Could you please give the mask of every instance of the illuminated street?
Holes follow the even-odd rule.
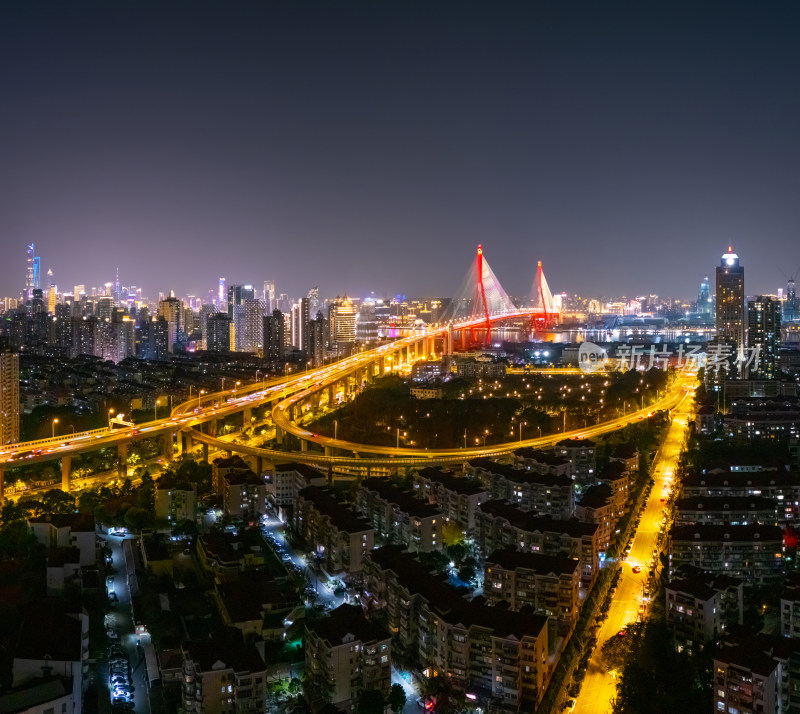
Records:
[[[636,621],[639,614],[650,562],[656,549],[665,508],[662,499],[667,499],[667,493],[673,486],[673,480],[684,440],[685,429],[693,410],[693,392],[685,391],[673,414],[673,419],[663,443],[656,455],[651,474],[655,482],[641,517],[640,524],[633,538],[630,554],[622,566],[622,573],[607,616],[597,635],[597,644],[591,658],[574,711],[580,714],[604,714],[611,711],[611,701],[615,694],[615,679],[603,670],[600,656],[602,645],[629,623]],[[633,573],[634,566],[642,569],[640,573]]]

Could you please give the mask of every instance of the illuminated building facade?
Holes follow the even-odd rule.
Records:
[[[745,304],[744,281],[744,268],[740,265],[739,256],[729,247],[728,252],[722,256],[720,265],[716,269],[716,330],[717,338],[732,339],[737,349],[743,348],[745,344]]]

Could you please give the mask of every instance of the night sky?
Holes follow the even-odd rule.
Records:
[[[25,242],[36,242],[44,274],[51,266],[61,290],[111,281],[118,264],[123,285],[139,284],[151,298],[161,291],[204,296],[222,274],[232,282],[276,281],[277,291],[296,296],[319,284],[321,294],[448,295],[457,288],[478,243],[509,294],[527,293],[540,258],[553,291],[631,295],[647,291],[693,298],[730,242],[743,259],[747,293],[774,292],[800,267],[800,4],[769,2],[485,2],[172,2],[11,2],[0,2],[0,295],[16,295],[24,285]]]

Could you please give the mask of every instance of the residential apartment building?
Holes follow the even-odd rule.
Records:
[[[241,631],[233,627],[226,627],[214,633],[213,638],[183,642],[181,648],[183,660],[182,699],[183,710],[189,714],[231,714],[243,712],[264,712],[266,703],[267,687],[266,668],[255,647],[247,645]]]
[[[221,498],[223,510],[226,514],[235,519],[252,521],[257,519],[266,512],[266,499],[267,489],[264,479],[256,475],[238,455],[226,458],[218,459],[212,463],[212,485],[216,494]]]
[[[460,477],[439,467],[420,468],[414,475],[414,490],[427,502],[438,506],[447,521],[457,523],[465,533],[471,533],[475,527],[475,515],[478,505],[491,498],[491,493],[473,479]]]
[[[29,519],[28,524],[37,541],[49,549],[59,547],[76,547],[80,552],[80,566],[92,566],[96,564],[97,541],[94,516],[90,514],[56,514]]]
[[[669,547],[670,573],[672,577],[680,566],[690,565],[705,571],[727,574],[750,583],[767,584],[779,581],[783,574],[783,533],[779,527],[752,525],[745,526],[689,525],[673,527],[669,537]]]
[[[398,546],[387,546],[372,552],[366,562],[362,601],[368,613],[385,613],[397,647],[427,676],[445,676],[486,704],[513,711],[533,710],[541,699],[549,674],[547,659],[548,645],[548,618],[467,601],[441,579],[433,575],[413,556]]]
[[[331,612],[329,616],[306,626],[304,642],[305,664],[304,686],[306,695],[315,712],[327,704],[350,712],[362,692],[376,690],[387,696],[390,688],[392,655],[390,634],[366,619],[360,606],[343,604]]]
[[[579,561],[561,556],[548,556],[535,553],[523,553],[509,547],[492,553],[485,559],[483,594],[489,605],[495,606],[505,601],[511,610],[517,611],[525,606],[530,606],[536,614],[547,616],[558,628],[559,634],[565,636],[571,632],[580,612],[580,601],[579,597],[580,575]]]
[[[415,552],[426,552],[442,549],[441,527],[444,519],[441,509],[415,498],[413,493],[399,488],[386,478],[370,478],[363,481],[359,492],[358,501],[359,509],[370,521],[377,532],[391,543],[395,542],[405,544],[408,549]]]
[[[743,581],[729,576],[710,573],[695,572],[686,576],[672,580],[665,587],[666,613],[668,622],[674,631],[677,650],[695,652],[702,650],[706,643],[722,636],[731,625],[741,624],[743,616]]]
[[[616,525],[623,512],[623,508],[615,504],[611,487],[604,483],[588,487],[584,492],[580,501],[576,506],[575,516],[580,522],[596,524],[597,528],[597,540],[600,553],[604,553],[608,550]]]
[[[581,439],[576,438],[559,441],[555,446],[555,453],[570,460],[571,468],[571,475],[574,480],[580,483],[590,482],[594,477],[596,466],[596,443],[589,439]]]
[[[514,462],[526,469],[538,473],[569,477],[571,476],[571,462],[567,457],[558,455],[551,452],[540,449],[535,449],[531,447],[524,447],[513,451]]]
[[[780,680],[782,675],[780,662],[759,649],[746,646],[725,647],[714,656],[713,673],[713,711],[722,714],[781,714]]]
[[[477,541],[482,552],[486,554],[508,547],[515,548],[521,551],[553,556],[563,555],[581,562],[581,585],[588,588],[597,576],[599,565],[598,525],[580,522],[576,519],[562,520],[539,516],[529,512],[523,512],[511,504],[493,499],[480,505],[478,512]]]
[[[310,486],[324,486],[328,483],[326,476],[320,471],[310,466],[295,462],[276,464],[272,470],[268,471],[266,476],[267,498],[274,504],[280,508],[292,505],[298,493],[303,489]]]
[[[196,516],[197,500],[196,487],[178,476],[169,473],[156,481],[155,507],[156,518],[175,524],[188,520],[194,521]]]
[[[508,501],[514,503],[520,510],[530,511],[560,519],[571,518],[575,512],[574,483],[569,475],[563,473],[565,467],[568,473],[571,468],[570,462],[554,456],[563,462],[557,474],[530,464],[511,465],[499,464],[488,458],[473,459],[469,462],[467,472],[480,481],[486,489],[490,490],[493,499]]]
[[[778,521],[782,523],[800,517],[800,474],[783,470],[763,470],[759,467],[754,470],[742,470],[734,471],[726,470],[712,471],[705,473],[691,472],[682,480],[683,497],[707,496],[714,497],[752,496],[773,499],[778,503]]]
[[[312,546],[328,573],[340,573],[355,574],[362,572],[364,556],[374,547],[374,530],[370,522],[359,516],[348,506],[341,502],[325,487],[309,486],[299,492],[295,501],[293,526],[295,531]]]
[[[776,500],[759,496],[689,496],[677,500],[675,522],[677,526],[696,524],[723,525],[751,525],[755,524],[778,525],[778,505]]]

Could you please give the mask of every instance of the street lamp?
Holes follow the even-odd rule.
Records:
[[[112,416],[115,412],[115,409],[112,408],[108,410],[108,428],[111,429],[111,420]]]
[[[55,438],[55,425],[60,422],[58,418],[53,418],[52,423],[52,438]]]
[[[334,420],[334,441],[338,440],[337,439],[338,425],[338,420]]]

